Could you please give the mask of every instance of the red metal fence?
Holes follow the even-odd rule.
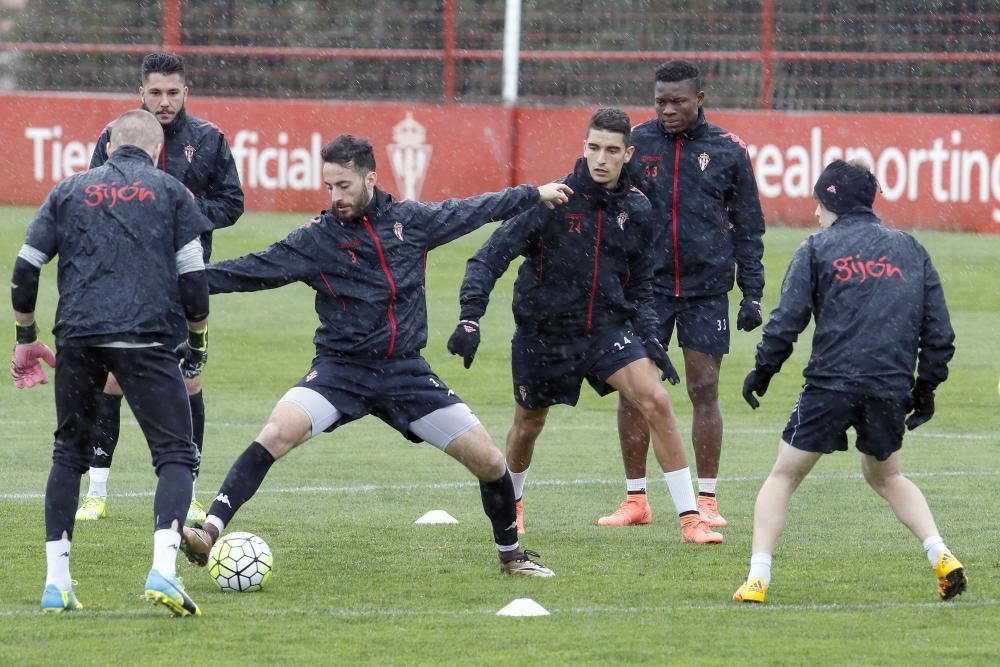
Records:
[[[524,0],[521,37],[521,103],[561,105],[583,103],[648,104],[652,66],[669,58],[697,60],[705,72],[713,107],[790,110],[842,110],[1000,113],[1000,56],[996,26],[1000,24],[1000,9],[995,0],[902,0],[882,4],[866,0],[707,0],[694,9],[688,2],[623,0],[613,3]],[[136,56],[162,48],[187,56],[201,93],[230,96],[281,96],[368,100],[408,99],[429,102],[498,102],[500,95],[504,0],[374,0],[347,8],[344,3],[213,0],[167,0],[139,3],[111,0],[95,12],[91,3],[49,0],[44,18],[31,0],[4,0],[16,10],[12,24],[0,27],[0,77],[8,89],[117,91],[137,78]]]

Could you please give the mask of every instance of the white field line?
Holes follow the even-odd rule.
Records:
[[[845,604],[796,604],[738,605],[734,603],[700,604],[687,604],[641,607],[628,606],[558,607],[546,607],[550,614],[584,616],[632,614],[664,614],[718,612],[775,614],[812,612],[821,613],[850,613],[888,609],[918,609],[930,611],[939,610],[950,613],[967,609],[998,606],[1000,599],[983,599],[948,602],[896,602]],[[492,616],[503,622],[503,617],[496,616],[497,609],[421,610],[387,609],[354,609],[331,607],[311,607],[307,610],[295,609],[282,610],[274,609],[242,610],[240,614],[262,617],[291,617],[374,618],[465,617]],[[88,609],[78,614],[90,617],[122,617],[133,618],[138,615],[135,611]],[[48,615],[40,610],[0,610],[0,618],[43,617]],[[149,609],[147,615],[162,615],[161,611]]]
[[[349,494],[381,492],[443,490],[473,488],[478,486],[477,482],[471,480],[456,482],[400,484],[371,484],[336,486],[304,486],[269,488],[259,490],[257,494]],[[602,486],[620,486],[623,480],[616,478],[591,478],[589,479],[532,479],[531,487]],[[964,477],[1000,477],[1000,470],[980,470],[978,471],[947,471],[905,472],[906,477],[913,478]],[[815,473],[808,476],[807,481],[820,482],[862,479],[862,474],[855,472],[845,473]],[[44,493],[0,493],[0,501],[36,500],[44,499]],[[761,483],[767,475],[755,475],[753,476],[720,476],[718,481],[726,483]],[[126,492],[109,493],[109,497],[150,497],[154,495],[154,491],[124,491]],[[651,477],[650,485],[658,481],[656,477]]]
[[[1000,443],[1000,435],[993,434],[940,431],[931,431],[921,428],[920,430],[908,431],[905,436],[907,440],[912,438],[951,441],[992,441]],[[782,419],[772,428],[742,428],[726,427],[724,431],[725,435],[773,435],[777,443],[786,420]],[[575,423],[571,426],[560,426],[555,422],[549,428],[554,431],[558,429],[564,431],[578,430],[591,431],[608,431],[609,435],[617,441],[613,418],[609,426],[598,424]],[[36,426],[51,430],[55,423],[47,420],[32,420],[0,419],[0,427],[9,426]],[[248,423],[238,422],[206,421],[206,428],[259,428],[263,426],[263,420]],[[122,418],[122,426],[138,428],[137,422],[130,418]],[[50,431],[45,431],[45,438],[49,437]]]

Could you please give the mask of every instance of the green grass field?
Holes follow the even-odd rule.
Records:
[[[221,594],[205,571],[180,563],[187,590],[205,610],[202,619],[175,620],[140,600],[150,561],[153,476],[145,443],[127,410],[111,479],[108,520],[76,526],[72,566],[83,611],[49,618],[38,607],[45,576],[43,496],[51,455],[54,414],[51,384],[17,392],[10,381],[0,384],[0,424],[5,432],[0,507],[0,664],[55,664],[374,664],[383,665],[720,664],[851,665],[996,664],[1000,651],[1000,531],[996,525],[1000,466],[1000,358],[995,349],[1000,323],[1000,237],[919,232],[940,270],[958,337],[951,378],[939,391],[937,416],[905,440],[905,468],[927,495],[943,535],[971,574],[969,591],[950,604],[937,600],[933,575],[920,546],[860,477],[857,452],[826,457],[794,497],[789,526],[777,551],[768,605],[746,609],[728,601],[747,571],[753,499],[774,458],[778,436],[797,394],[810,341],[807,334],[754,413],[739,396],[760,333],[735,332],[720,387],[726,430],[719,494],[729,525],[724,546],[681,545],[669,495],[650,458],[652,527],[599,529],[594,520],[618,506],[625,486],[615,430],[615,400],[586,393],[577,409],[555,408],[539,444],[526,492],[527,546],[559,575],[550,580],[516,580],[500,576],[477,485],[464,468],[427,445],[412,445],[372,417],[311,441],[282,460],[229,528],[261,534],[275,553],[275,571],[267,591],[251,594]],[[298,284],[275,291],[213,298],[211,356],[205,379],[208,420],[199,498],[209,501],[235,457],[252,441],[277,399],[309,368],[315,319],[310,290]],[[430,335],[426,356],[439,374],[470,404],[501,446],[512,411],[509,365],[511,271],[498,288],[483,324],[483,345],[471,371],[444,350],[458,313],[457,292],[466,259],[489,233],[484,230],[430,254],[428,284]],[[216,235],[217,260],[261,248],[309,217],[257,214]],[[767,307],[775,304],[787,259],[808,230],[771,228],[766,235]],[[32,210],[0,208],[0,273],[8,277]],[[44,270],[38,314],[46,342],[55,306],[55,267]],[[552,613],[545,618],[508,618],[494,615],[514,598],[532,598]],[[430,509],[445,509],[461,522],[457,525],[414,525],[414,520]],[[690,429],[690,405],[681,387],[671,391],[685,433]]]

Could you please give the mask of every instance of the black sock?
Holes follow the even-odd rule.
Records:
[[[237,459],[229,470],[217,496],[208,513],[219,518],[227,525],[240,507],[250,499],[257,491],[275,460],[273,456],[259,443],[254,441]]]
[[[46,488],[45,503],[45,523],[46,541],[61,540],[64,531],[72,541],[76,508],[79,498],[80,481],[83,473],[55,461],[51,467]]]
[[[191,474],[190,466],[177,463],[164,463],[158,470],[158,481],[154,501],[154,524],[156,530],[170,529],[173,521],[178,520],[178,529],[184,525],[192,495]]]
[[[484,511],[492,523],[494,538],[497,545],[504,546],[514,545],[517,541],[516,514],[513,484],[509,472],[505,471],[502,477],[492,482],[479,481]]]
[[[201,454],[203,449],[205,422],[205,405],[202,391],[188,397],[192,415],[193,433],[193,438],[199,454],[199,465],[195,466],[194,473],[195,477],[197,477],[200,467]]]
[[[707,497],[716,497],[716,494],[713,492],[699,492],[698,496]]]
[[[97,402],[97,412],[92,434],[93,451],[90,466],[97,468],[110,468],[114,452],[118,442],[120,433],[120,417],[122,396],[101,392]]]

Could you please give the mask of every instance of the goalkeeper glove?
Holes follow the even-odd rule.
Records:
[[[181,372],[185,379],[191,379],[200,376],[207,361],[207,326],[200,330],[189,330],[187,340],[175,347],[174,352],[178,359]]]
[[[37,340],[37,328],[36,323],[25,326],[16,323],[16,342],[14,346],[11,365],[11,374],[17,388],[29,388],[39,383],[46,384],[48,380],[47,376],[40,362],[42,359],[51,368],[55,367],[55,355],[49,347]]]

